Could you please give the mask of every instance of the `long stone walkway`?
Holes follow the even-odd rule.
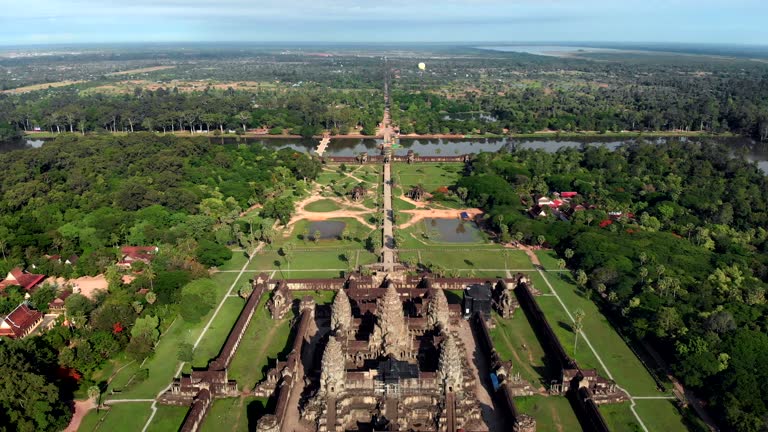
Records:
[[[388,161],[384,166],[384,201],[383,206],[384,210],[383,231],[383,260],[385,271],[392,271],[394,266],[394,248],[393,225],[392,193],[391,188],[391,165]]]

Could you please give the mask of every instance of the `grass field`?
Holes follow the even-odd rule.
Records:
[[[82,83],[86,81],[73,81],[65,80],[67,81],[54,82],[31,85],[2,91],[2,93],[13,94],[18,94],[51,88],[62,87]]]
[[[316,304],[331,304],[335,296],[335,291],[325,290],[320,291],[316,290],[314,291],[292,291],[292,294],[295,299],[300,299],[306,296],[310,296],[315,300]]]
[[[453,186],[461,176],[463,168],[463,164],[459,163],[420,163],[418,164],[393,164],[393,177],[396,183],[405,191],[416,185],[421,185],[430,193],[436,189],[443,186]]]
[[[636,410],[649,431],[684,432],[689,430],[684,423],[680,413],[675,405],[675,400],[636,400]]]
[[[112,432],[133,432],[141,430],[149,417],[151,413],[151,402],[135,402],[131,403],[126,403],[114,404],[108,409],[103,409],[98,411],[92,410],[85,416],[78,430],[80,432],[91,432],[95,431]]]
[[[157,411],[148,428],[148,432],[158,432],[177,431],[181,425],[189,410],[189,407],[183,406],[171,406],[157,404]]]
[[[308,204],[304,207],[305,210],[311,212],[330,212],[342,209],[335,201],[328,199],[323,199],[318,201],[312,202]]]
[[[140,368],[135,362],[117,373],[108,387],[108,391],[115,389],[122,391],[113,395],[105,396],[111,399],[140,399],[153,398],[170,383],[174,376],[178,367],[177,353],[179,344],[183,342],[193,343],[197,338],[214,312],[215,307],[198,323],[188,323],[179,318],[171,325],[161,337],[152,356],[146,360],[142,367],[148,369],[148,376],[144,381],[138,382],[132,381],[135,373]],[[212,278],[217,284],[215,295],[217,305],[223,297],[237,276],[237,273],[217,273]],[[197,348],[206,347],[205,352],[217,351],[221,344],[216,347],[212,344],[207,347],[206,337]],[[234,299],[240,302],[240,308],[242,308],[242,300]],[[221,314],[216,321],[222,318]]]
[[[216,400],[213,404],[201,427],[201,431],[222,432],[246,432],[255,430],[256,426],[256,421],[266,411],[267,399],[251,397],[243,397],[241,398],[229,398]]]
[[[224,303],[216,319],[211,325],[195,351],[193,357],[192,367],[199,368],[204,368],[208,366],[209,361],[215,358],[218,354],[225,341],[238,318],[245,304],[245,300],[240,297],[228,297]]]
[[[259,305],[243,337],[229,369],[229,378],[237,381],[240,389],[250,390],[262,379],[270,362],[274,362],[280,352],[284,351],[289,342],[291,313],[279,321],[272,320],[266,307],[266,298],[264,298]]]
[[[551,250],[540,250],[535,252],[535,253],[545,270],[559,270],[556,262],[560,259],[557,255],[555,251]]]
[[[240,270],[247,261],[247,257],[244,251],[237,250],[232,252],[232,257],[230,260],[219,267],[217,269],[222,271],[227,270]]]
[[[569,402],[565,397],[559,396],[544,396],[537,395],[531,396],[515,398],[515,404],[520,412],[535,417],[537,424],[537,432],[561,432],[580,431],[582,429]]]
[[[490,332],[495,348],[503,360],[513,362],[513,372],[519,372],[521,377],[535,386],[548,387],[551,379],[555,378],[558,371],[552,370],[545,364],[545,353],[526,317],[523,312],[518,310],[514,313],[512,318],[504,319],[494,312],[493,318],[496,325]]]
[[[658,391],[655,382],[641,362],[600,311],[594,302],[584,297],[573,283],[571,275],[566,272],[547,273],[548,279],[560,297],[570,310],[582,309],[585,313],[583,324],[583,330],[599,354],[617,382],[634,396],[658,396],[663,394]],[[559,313],[557,320],[567,323],[572,322]],[[545,315],[554,310],[559,304],[545,310]],[[589,348],[584,344],[579,352],[585,352]],[[552,297],[537,299],[540,300],[556,300]],[[563,340],[565,346],[567,341]],[[555,322],[550,323],[555,326]]]
[[[630,402],[626,402],[619,404],[604,404],[599,406],[599,410],[609,426],[610,430],[614,432],[641,432],[643,431],[636,419],[630,408]]]

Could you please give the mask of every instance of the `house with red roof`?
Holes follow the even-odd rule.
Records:
[[[28,292],[32,292],[45,280],[46,276],[44,275],[34,274],[22,271],[22,268],[16,267],[9,272],[4,280],[0,282],[0,292],[11,286],[19,286]]]
[[[27,303],[21,303],[17,308],[3,318],[0,322],[0,336],[4,336],[14,338],[22,338],[30,334],[43,320],[43,314],[28,307]]]
[[[121,258],[117,265],[124,268],[130,268],[134,262],[140,261],[148,265],[154,259],[155,255],[160,249],[156,246],[125,246],[120,249],[121,254]]]
[[[578,193],[576,192],[561,192],[560,195],[561,198],[567,198],[569,199],[574,197],[578,195]]]

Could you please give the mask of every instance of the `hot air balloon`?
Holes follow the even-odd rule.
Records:
[[[423,71],[426,70],[426,64],[422,62],[418,64],[418,66],[419,70]]]

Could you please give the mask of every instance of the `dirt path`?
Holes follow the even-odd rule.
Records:
[[[541,266],[541,263],[538,257],[530,247],[521,244],[518,248],[524,250],[525,252],[528,256],[534,266]]]
[[[363,167],[361,166],[350,172],[343,172],[344,175],[360,183],[366,183],[366,181],[355,176],[354,173],[358,171],[358,170]],[[331,169],[324,166],[323,171],[327,172],[336,173],[337,171]]]
[[[562,426],[560,418],[557,411],[553,405],[551,408],[550,406],[550,411],[551,417],[558,431],[559,432],[563,432],[563,426]]]
[[[83,419],[87,414],[90,410],[96,407],[96,405],[92,399],[88,399],[86,400],[76,400],[74,410],[73,416],[69,424],[63,432],[77,432]]]
[[[312,195],[296,204],[296,210],[293,216],[286,226],[283,236],[286,237],[290,235],[293,226],[300,220],[304,219],[312,221],[320,221],[337,218],[353,218],[365,226],[371,229],[375,229],[375,226],[369,223],[365,218],[375,211],[365,207],[361,204],[347,202],[337,197],[324,197],[314,192]],[[328,199],[339,205],[348,208],[327,212],[313,212],[305,210],[306,206],[312,203]]]
[[[252,206],[240,213],[239,217],[243,217],[253,211],[257,209],[261,209],[263,205],[259,204],[254,204]]]
[[[467,208],[465,209],[445,209],[403,210],[402,213],[406,213],[413,216],[409,221],[399,226],[400,229],[404,229],[414,225],[423,219],[428,218],[458,218],[461,212],[465,212],[468,213],[470,219],[473,219],[479,215],[483,215],[483,211],[477,208]]]

